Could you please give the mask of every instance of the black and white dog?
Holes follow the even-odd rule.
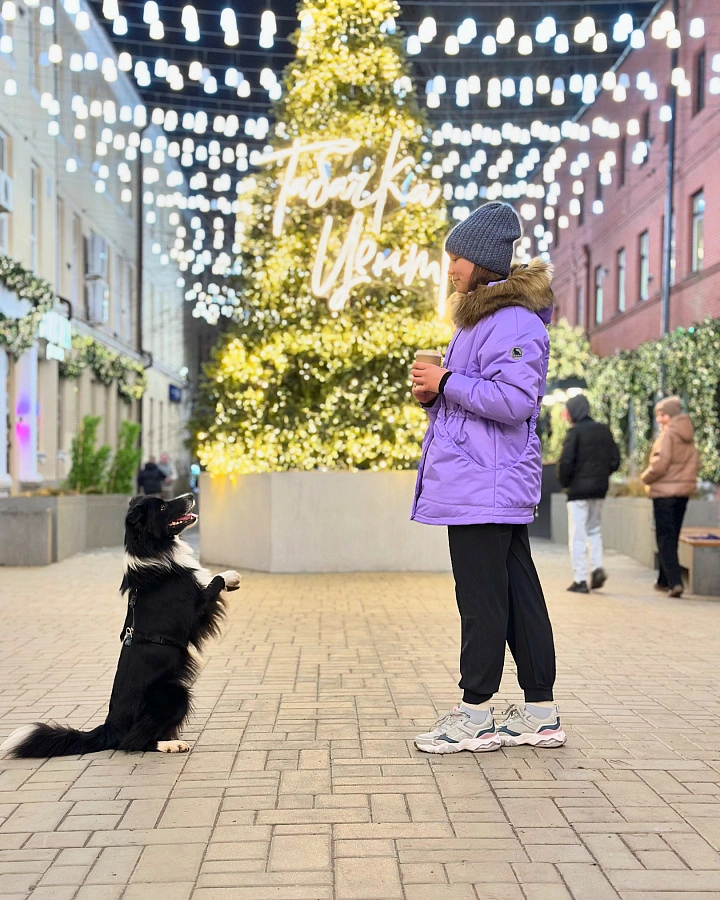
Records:
[[[230,570],[214,577],[200,566],[191,547],[178,536],[196,521],[193,496],[188,494],[167,502],[153,497],[136,497],[131,501],[126,517],[124,571],[120,592],[128,595],[128,610],[121,638],[122,646],[105,723],[88,732],[40,723],[16,730],[0,747],[0,753],[17,758],[36,758],[72,755],[111,749],[134,751],[188,752],[189,746],[177,738],[192,705],[191,689],[199,667],[188,646],[199,649],[208,637],[217,636],[225,606],[220,592],[239,589],[240,574]]]

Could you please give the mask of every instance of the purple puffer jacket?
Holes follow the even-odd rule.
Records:
[[[452,372],[442,394],[429,409],[430,423],[424,440],[411,518],[421,523],[439,525],[496,523],[523,524],[533,522],[535,506],[539,503],[542,471],[540,441],[535,430],[545,386],[549,356],[549,339],[546,327],[552,313],[551,268],[538,258],[526,266],[515,266],[507,280],[460,297],[453,314],[458,328],[449,346],[444,366]]]

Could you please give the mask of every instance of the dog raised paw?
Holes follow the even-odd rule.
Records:
[[[223,579],[225,584],[225,591],[234,591],[239,589],[241,581],[241,575],[235,571],[230,570],[220,574]]]
[[[157,751],[165,753],[184,753],[189,752],[190,748],[187,743],[179,740],[173,740],[169,741],[159,741],[157,744]]]

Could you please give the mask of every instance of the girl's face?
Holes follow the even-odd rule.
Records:
[[[656,420],[661,428],[665,428],[669,422],[671,417],[666,413],[659,412],[656,416]]]
[[[471,279],[474,269],[474,265],[471,261],[449,253],[449,261],[448,274],[456,290],[461,293],[467,293],[469,289]]]

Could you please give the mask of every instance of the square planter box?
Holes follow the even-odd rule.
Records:
[[[101,547],[122,546],[124,537],[124,520],[129,498],[125,495],[80,495],[37,497],[18,497],[0,498],[0,565],[33,566],[56,562],[80,552]]]
[[[266,473],[237,476],[200,475],[200,546],[202,559],[205,563],[279,573],[385,571],[450,571],[446,528],[410,522],[416,471],[368,472],[309,472]]]

